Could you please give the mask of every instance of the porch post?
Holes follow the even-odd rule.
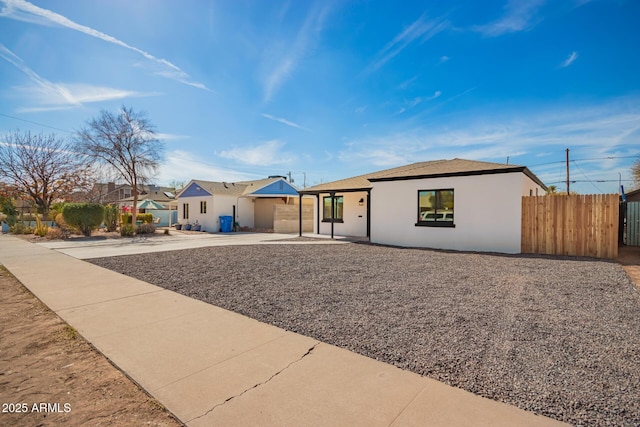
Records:
[[[334,232],[335,202],[335,192],[331,192],[330,194],[331,198],[331,239],[334,239]]]
[[[316,230],[317,234],[320,234],[320,195],[318,192],[316,195],[316,205],[317,209],[316,218]]]
[[[371,210],[370,206],[371,196],[370,190],[371,189],[367,190],[367,197],[366,201],[367,205],[367,230],[366,234],[369,239],[370,241],[371,239],[370,233],[371,229],[370,223],[371,219]]]
[[[299,194],[299,235],[301,238],[302,234],[302,222],[303,224],[302,217],[302,194]]]

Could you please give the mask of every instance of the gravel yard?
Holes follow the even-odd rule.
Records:
[[[277,245],[215,247],[97,259],[91,262],[283,328],[294,331],[450,384],[478,394],[577,425],[640,425],[640,293],[618,264],[605,261],[447,252],[386,247],[364,244],[324,245]]]

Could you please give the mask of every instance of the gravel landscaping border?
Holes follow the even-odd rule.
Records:
[[[91,262],[174,291],[325,342],[377,359],[480,395],[576,425],[640,426],[640,293],[618,264],[602,260],[448,252],[351,243],[339,245],[287,245],[225,246],[97,259]]]

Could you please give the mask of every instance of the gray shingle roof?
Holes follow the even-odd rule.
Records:
[[[522,171],[535,181],[544,187],[542,182],[524,166],[519,165],[484,162],[454,158],[450,160],[439,160],[420,162],[375,172],[341,180],[321,184],[304,189],[300,193],[314,193],[332,191],[343,191],[360,189],[364,190],[372,188],[372,182],[389,180],[422,178],[442,176],[469,175],[488,173],[513,172]]]
[[[267,178],[263,179],[250,181],[228,182],[217,182],[198,180],[192,180],[195,183],[213,195],[241,196],[253,193],[253,192],[283,178]]]

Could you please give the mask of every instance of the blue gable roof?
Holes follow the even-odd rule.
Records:
[[[298,196],[297,190],[287,182],[285,180],[281,179],[266,186],[250,194],[255,195],[273,195],[294,196]]]
[[[180,197],[194,197],[211,196],[211,193],[210,193],[203,188],[201,186],[194,182],[180,194]]]

